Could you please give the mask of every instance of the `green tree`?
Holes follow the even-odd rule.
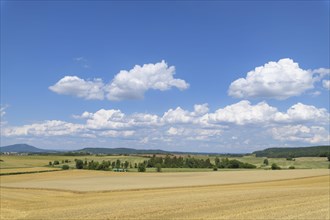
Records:
[[[269,163],[268,159],[264,159],[263,163],[267,166],[269,165]]]
[[[121,167],[121,162],[118,158],[116,161],[116,167],[117,169]]]
[[[157,172],[161,172],[162,167],[160,163],[158,163],[155,165],[156,169]]]
[[[129,166],[129,162],[127,161],[125,161],[124,166],[124,167],[126,170]]]
[[[83,169],[84,162],[81,160],[76,160],[76,168],[79,169]]]
[[[146,171],[146,167],[144,163],[139,163],[138,166],[138,172],[145,172]]]
[[[67,165],[63,165],[62,168],[64,170],[68,170],[69,168],[69,166]]]
[[[49,162],[49,166],[52,166],[53,165],[51,161]]]
[[[216,157],[215,160],[215,166],[218,167],[220,163],[220,161],[219,157]]]
[[[279,170],[282,168],[280,167],[275,163],[274,163],[271,165],[271,169],[274,170]]]
[[[56,160],[52,163],[55,165],[59,165],[59,161]]]

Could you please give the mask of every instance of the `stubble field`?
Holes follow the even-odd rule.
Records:
[[[11,176],[1,176],[1,219],[124,219],[329,219],[329,170],[288,170],[274,171],[268,170],[246,171],[176,173],[112,173],[99,171],[84,171],[74,170],[49,173],[28,174]]]

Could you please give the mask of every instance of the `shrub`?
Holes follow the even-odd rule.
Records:
[[[59,165],[59,160],[58,162],[57,160],[52,163],[55,165]]]
[[[213,171],[217,171],[218,169],[215,165],[213,168]]]
[[[63,165],[62,168],[64,170],[68,170],[69,168],[69,166],[67,165]]]
[[[51,161],[49,162],[49,166],[52,166],[53,165]]]
[[[289,169],[295,169],[295,167],[294,166],[290,166]]]
[[[268,159],[264,159],[263,163],[266,165],[269,165],[269,163]]]
[[[138,166],[138,172],[145,172],[146,171],[146,167],[144,163],[139,163]]]
[[[83,169],[83,164],[85,163],[81,160],[76,160],[76,168],[79,169]]]
[[[280,167],[275,163],[274,163],[271,165],[271,169],[274,170],[279,170],[282,168]]]
[[[156,169],[157,172],[161,172],[161,167],[162,169],[161,164],[158,163],[155,165]]]

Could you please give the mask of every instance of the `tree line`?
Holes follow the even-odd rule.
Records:
[[[221,159],[218,157],[215,158],[215,163],[211,162],[210,158],[202,159],[195,158],[188,155],[187,159],[180,156],[178,157],[175,156],[171,157],[168,155],[163,158],[164,157],[156,157],[154,154],[146,163],[147,168],[148,167],[155,167],[159,166],[162,168],[247,168],[251,169],[252,168],[256,168],[256,166],[252,164],[246,163],[244,163],[240,161],[235,159],[231,160],[227,158],[223,158]]]

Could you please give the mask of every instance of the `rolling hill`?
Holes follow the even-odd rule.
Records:
[[[306,147],[286,148],[268,148],[264,150],[252,152],[258,157],[281,158],[292,157],[312,157],[325,156],[329,154],[330,154],[330,146],[328,145],[326,146],[318,146]]]
[[[9,152],[26,153],[45,153],[56,152],[53,150],[48,150],[37,148],[33,146],[26,144],[13,144],[15,145],[11,145],[0,147],[0,152]]]

